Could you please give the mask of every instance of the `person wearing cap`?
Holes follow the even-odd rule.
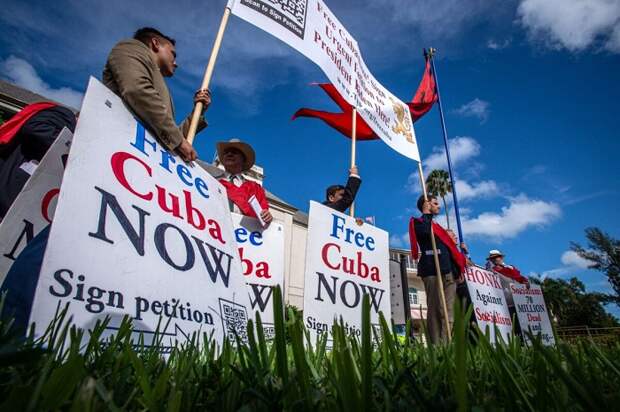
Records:
[[[486,266],[488,270],[491,270],[498,273],[519,283],[524,284],[528,284],[529,282],[527,278],[521,275],[520,271],[515,266],[509,265],[504,262],[504,254],[496,249],[492,249],[489,253]]]
[[[329,186],[326,190],[326,199],[322,204],[326,206],[344,213],[353,203],[356,195],[361,184],[361,179],[357,167],[353,166],[349,171],[349,177],[345,186],[341,185],[335,185]]]
[[[427,298],[427,329],[431,343],[436,344],[447,340],[447,331],[443,319],[441,298],[434,257],[431,235],[431,228],[435,238],[440,271],[442,278],[443,289],[448,312],[447,316],[449,321],[453,322],[453,310],[457,281],[462,281],[464,271],[467,264],[467,257],[460,252],[454,239],[442,226],[433,221],[433,217],[440,213],[441,207],[436,197],[428,195],[428,201],[422,196],[418,199],[417,206],[422,213],[422,217],[410,219],[409,230],[412,257],[418,261],[418,276],[422,277]],[[467,250],[466,245],[461,242],[460,249]]]
[[[217,142],[217,154],[219,161],[223,166],[224,170],[214,166],[198,161],[201,166],[226,187],[228,197],[231,204],[231,211],[237,212],[247,216],[257,218],[257,214],[249,203],[250,198],[254,196],[260,205],[262,209],[260,213],[260,218],[267,224],[273,220],[265,192],[264,188],[259,184],[249,180],[244,177],[243,173],[251,169],[255,162],[255,153],[252,147],[248,144],[243,142],[238,139],[231,139],[229,142]]]

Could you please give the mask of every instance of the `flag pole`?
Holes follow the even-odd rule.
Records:
[[[205,72],[201,86],[201,90],[208,89],[221,44],[223,36],[231,11],[230,7],[226,7],[218,30],[207,66]],[[203,110],[203,106],[202,102],[198,102],[194,107],[188,133],[186,137],[187,141],[191,144],[193,144],[198,124]]]
[[[426,56],[426,52],[431,62],[432,70],[436,88],[439,111],[443,134],[443,137],[445,146],[447,161],[449,175],[452,188],[452,194],[453,198],[459,238],[461,243],[464,242],[458,200],[456,187],[452,169],[451,159],[448,142],[448,138],[441,100],[439,87],[434,60],[434,55],[437,50],[431,47],[428,51],[424,50]]]
[[[451,339],[451,329],[448,310],[443,285],[443,280],[440,267],[436,242],[432,223],[431,219],[431,243],[433,251],[434,261],[435,266],[440,298],[442,306],[446,328],[446,334],[449,343]],[[428,201],[428,196],[421,162],[418,162],[418,170],[423,193],[425,201]]]
[[[353,107],[352,114],[352,132],[351,136],[352,140],[351,157],[351,168],[355,167],[356,161],[356,121],[357,111],[355,107]],[[350,207],[350,216],[353,217],[355,212],[355,202],[353,202]]]

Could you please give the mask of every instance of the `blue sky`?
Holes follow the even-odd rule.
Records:
[[[524,273],[566,278],[578,275],[591,291],[611,291],[604,275],[586,268],[583,261],[568,252],[570,240],[585,244],[584,229],[594,225],[619,238],[620,166],[615,156],[620,152],[620,118],[617,113],[620,93],[620,0],[447,0],[434,2],[409,0],[331,1],[326,3],[358,41],[368,67],[385,86],[405,101],[412,98],[423,70],[422,48],[432,46],[439,50],[436,61],[462,210],[465,238],[476,262],[483,263],[489,249],[498,248]],[[321,71],[303,56],[267,34],[232,16],[228,26],[212,82],[213,104],[208,113],[210,127],[198,136],[195,145],[201,158],[212,160],[216,141],[238,137],[252,144],[266,176],[265,187],[305,211],[310,199],[321,200],[326,186],[346,181],[351,142],[315,119],[289,120],[297,108],[337,109],[311,82],[326,80]],[[179,70],[169,83],[180,121],[191,109],[191,95],[199,84],[226,1],[85,1],[7,1],[0,16],[0,77],[69,104],[78,105],[89,75],[99,77],[111,46],[142,26],[153,26],[177,39]],[[359,216],[376,216],[378,226],[390,232],[393,246],[406,246],[407,219],[414,211],[419,189],[415,164],[377,141],[358,144],[358,165],[364,181],[355,206]],[[437,108],[414,125],[426,170],[443,166],[442,140]],[[607,308],[619,317],[618,308]]]

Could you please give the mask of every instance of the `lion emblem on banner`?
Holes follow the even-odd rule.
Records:
[[[413,143],[412,125],[411,124],[410,119],[406,114],[407,108],[402,104],[389,96],[391,102],[396,116],[396,122],[394,126],[392,126],[392,130],[394,133],[401,134],[405,136],[408,142]]]

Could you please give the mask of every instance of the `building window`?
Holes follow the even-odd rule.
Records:
[[[417,305],[419,304],[418,297],[418,293],[417,289],[413,288],[409,288],[408,290],[409,296],[409,300],[410,306]]]

